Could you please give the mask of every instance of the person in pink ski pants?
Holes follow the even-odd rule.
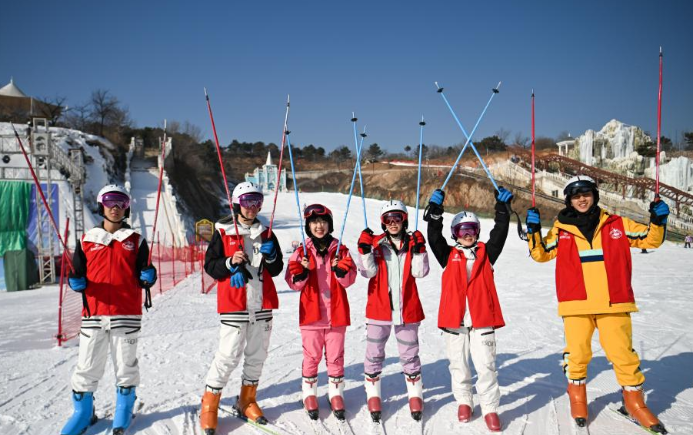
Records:
[[[317,419],[319,412],[317,396],[317,384],[318,366],[324,353],[329,377],[328,394],[331,408],[338,419],[344,419],[344,403],[343,399],[344,379],[344,347],[346,327],[350,324],[350,314],[347,296],[345,289],[353,284],[356,278],[356,268],[347,248],[341,244],[338,256],[336,254],[338,242],[331,234],[334,228],[331,210],[320,204],[311,204],[304,209],[305,231],[309,237],[305,242],[306,256],[302,245],[295,251],[290,258],[285,276],[285,280],[291,289],[301,291],[299,313],[299,321],[303,346],[302,383],[302,394],[304,406],[311,419]]]

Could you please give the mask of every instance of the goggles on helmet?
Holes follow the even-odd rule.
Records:
[[[118,192],[110,192],[103,195],[101,201],[104,207],[109,208],[119,207],[122,210],[129,208],[130,204],[130,198],[125,194]]]
[[[390,211],[381,215],[381,222],[386,225],[393,223],[393,222],[397,224],[402,223],[406,218],[406,214],[401,211]]]
[[[244,208],[249,209],[260,209],[262,206],[264,200],[264,196],[260,193],[248,193],[244,194],[239,197],[239,205]]]
[[[480,230],[480,226],[475,222],[464,222],[456,225],[453,229],[453,235],[457,238],[463,238],[468,235],[476,237],[479,235]]]
[[[331,215],[331,211],[326,207],[320,204],[314,204],[307,206],[304,210],[303,214],[305,220],[313,216],[320,216]]]
[[[564,190],[564,196],[570,197],[579,193],[583,193],[592,192],[595,188],[594,183],[588,180],[579,180],[574,182],[567,186]]]

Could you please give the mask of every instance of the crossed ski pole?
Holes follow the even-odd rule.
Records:
[[[294,166],[294,162],[292,154],[290,139],[290,131],[286,130],[285,129],[284,136],[286,140],[289,152],[289,156],[291,168],[294,187],[295,197],[297,208],[299,221],[299,225],[302,241],[304,256],[307,257],[307,250],[305,242],[305,235],[303,229],[303,218],[298,193],[298,187],[296,178],[296,174]]]
[[[417,181],[416,202],[416,210],[415,231],[419,230],[418,229],[419,211],[419,200],[420,194],[421,174],[422,156],[423,142],[423,132],[425,124],[423,114],[420,123],[419,121],[420,131],[419,156],[418,161],[418,177]]]
[[[277,175],[277,181],[275,185],[275,192],[272,211],[269,224],[268,231],[268,237],[271,237],[273,224],[275,213],[281,177],[282,164],[283,160],[284,145],[287,138],[288,132],[288,120],[290,108],[290,97],[291,96],[287,95],[287,101],[286,106],[285,119],[283,127],[283,131],[279,161]]]

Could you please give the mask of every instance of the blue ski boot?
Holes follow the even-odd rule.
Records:
[[[97,419],[94,411],[93,398],[93,392],[74,392],[73,390],[72,399],[73,399],[74,411],[71,417],[62,429],[60,433],[62,435],[79,435],[85,432],[88,427],[95,423]]]
[[[134,404],[137,398],[135,392],[135,387],[117,387],[117,398],[114,418],[113,421],[113,435],[119,435],[124,434],[126,429],[128,428],[132,420]]]

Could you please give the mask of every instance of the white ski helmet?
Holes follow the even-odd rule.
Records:
[[[592,192],[594,197],[594,204],[596,205],[599,200],[599,195],[596,182],[591,177],[583,175],[578,175],[569,179],[564,189],[565,201],[566,206],[570,206],[571,197],[578,193]]]
[[[408,226],[408,213],[406,205],[402,201],[396,200],[388,200],[381,208],[380,214],[381,218],[381,226],[384,232],[386,229],[386,225],[382,221],[382,216],[389,212],[399,211],[404,213],[403,230],[406,230]]]
[[[98,210],[98,214],[105,217],[104,213],[103,198],[105,194],[117,192],[122,194],[128,197],[129,201],[132,201],[131,197],[129,193],[125,188],[120,185],[116,184],[110,184],[103,187],[98,193],[97,198]],[[129,218],[130,214],[130,207],[128,206],[125,210],[124,219]]]
[[[477,238],[480,231],[480,222],[476,214],[472,212],[466,211],[462,211],[454,216],[451,223],[450,228],[452,234],[452,238],[455,240],[457,239],[456,234],[456,227],[462,224],[476,224],[478,229],[477,234]]]
[[[235,206],[236,204],[240,205],[240,196],[249,193],[256,193],[263,194],[262,190],[255,184],[251,182],[242,182],[237,185],[234,189],[232,195],[232,202]]]

